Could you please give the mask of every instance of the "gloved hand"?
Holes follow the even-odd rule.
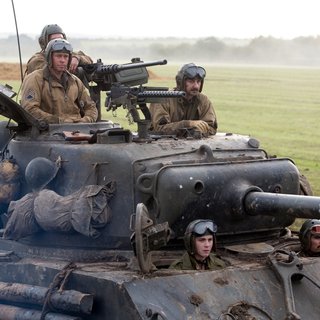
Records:
[[[189,126],[192,127],[193,127],[198,130],[202,133],[206,134],[207,132],[208,134],[210,129],[208,123],[202,120],[189,120]]]

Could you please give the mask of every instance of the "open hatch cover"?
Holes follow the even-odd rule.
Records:
[[[12,90],[11,92],[9,87],[4,85],[0,84],[0,114],[3,116],[16,122],[18,125],[17,130],[26,129],[30,127],[35,127],[41,130],[45,130],[48,126],[46,122],[38,120],[25,110],[16,102],[11,98],[15,95]]]

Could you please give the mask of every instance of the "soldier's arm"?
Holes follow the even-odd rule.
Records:
[[[76,57],[78,60],[80,65],[81,64],[92,64],[93,62],[93,60],[87,55],[83,52],[81,51],[77,51],[79,52],[73,52],[73,57]]]
[[[95,103],[90,96],[87,88],[83,85],[81,81],[79,80],[78,86],[81,91],[80,97],[80,101],[78,103],[83,106],[84,115],[82,119],[83,122],[96,122],[96,121],[98,117],[98,111]]]
[[[217,132],[217,127],[218,127],[216,114],[212,103],[206,96],[202,96],[201,100],[202,106],[199,111],[199,120],[202,120],[208,123],[210,129],[209,133],[213,135]]]
[[[151,114],[153,130],[157,132],[159,132],[167,134],[176,134],[178,130],[182,128],[189,127],[189,122],[190,121],[186,120],[171,122],[171,119],[169,111],[169,102],[165,103],[151,103],[149,107],[150,112]]]
[[[22,84],[21,93],[21,106],[38,120],[43,120],[49,123],[59,123],[59,117],[51,114],[44,111],[40,109],[42,98],[42,86],[41,79],[35,75],[37,74],[32,73],[32,74],[26,76]]]

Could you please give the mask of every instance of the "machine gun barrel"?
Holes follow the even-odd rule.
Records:
[[[185,92],[183,91],[166,91],[162,90],[150,91],[146,90],[148,91],[139,92],[138,95],[138,99],[143,98],[164,98],[175,97],[173,98],[183,97],[185,96]]]
[[[247,193],[244,199],[244,204],[246,213],[250,215],[269,215],[273,216],[278,215],[290,215],[297,218],[310,218],[320,219],[320,197],[288,194],[271,193],[263,192],[257,192],[254,191]]]
[[[167,64],[167,60],[166,59],[162,60],[149,62],[134,62],[126,64],[113,64],[109,65],[97,64],[97,67],[96,72],[102,74],[112,74],[117,73],[121,71],[127,70],[144,67],[154,66],[159,65],[163,65]]]

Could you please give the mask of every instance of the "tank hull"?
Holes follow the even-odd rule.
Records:
[[[95,296],[92,307],[89,314],[81,313],[75,313],[64,309],[62,314],[66,317],[79,317],[79,319],[101,320],[108,319],[126,319],[130,320],[147,319],[217,319],[227,317],[228,313],[233,315],[240,314],[253,317],[257,319],[290,319],[293,315],[301,317],[292,319],[318,319],[320,308],[316,302],[319,295],[319,288],[313,285],[305,278],[291,282],[293,296],[288,295],[283,284],[271,267],[266,264],[266,260],[259,257],[252,257],[251,261],[245,261],[221,270],[200,272],[196,271],[181,271],[165,269],[160,269],[148,275],[143,275],[136,269],[133,260],[129,266],[127,262],[114,261],[89,263],[81,262],[75,262],[75,267],[64,286],[65,290],[74,290]],[[24,258],[17,263],[11,262],[0,262],[0,281],[8,283],[21,283],[48,288],[52,285],[56,276],[71,261],[63,260]],[[318,259],[303,258],[303,273],[317,279],[320,271],[320,263]],[[6,304],[41,311],[41,306],[31,306],[25,303],[15,303],[6,301],[0,305],[0,311]],[[130,251],[124,254],[130,256]]]

